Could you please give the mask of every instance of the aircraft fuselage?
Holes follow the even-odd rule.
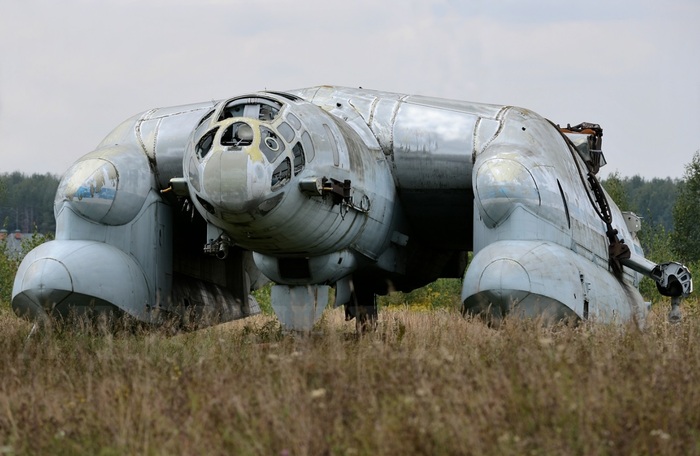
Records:
[[[29,254],[19,270],[13,291],[13,309],[35,318],[100,309],[155,324],[173,316],[185,322],[209,324],[249,315],[257,310],[247,294],[269,279],[277,283],[272,302],[284,325],[306,330],[321,313],[328,286],[336,286],[336,305],[345,305],[349,317],[370,318],[377,315],[373,296],[395,290],[409,291],[441,277],[464,277],[462,297],[465,311],[499,318],[509,313],[543,317],[624,321],[643,316],[647,309],[637,289],[642,275],[656,266],[643,259],[633,216],[621,213],[597,182],[595,174],[601,165],[600,134],[594,129],[563,130],[527,109],[349,88],[324,86],[283,92],[258,92],[218,102],[151,110],[121,123],[93,152],[83,157],[63,176],[56,198],[57,237]],[[475,255],[465,273],[467,252]],[[693,286],[688,273],[685,292]]]

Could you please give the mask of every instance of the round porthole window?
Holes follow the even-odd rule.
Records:
[[[280,147],[278,141],[273,137],[269,137],[265,138],[265,143],[267,147],[271,150],[275,152],[279,151]]]

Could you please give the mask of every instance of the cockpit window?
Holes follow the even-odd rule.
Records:
[[[265,105],[260,105],[260,109],[258,112],[258,119],[262,121],[273,121],[277,116],[280,109],[273,107]]]
[[[219,128],[215,128],[210,131],[203,136],[198,143],[196,147],[196,152],[200,159],[202,159],[208,154],[211,149],[214,139],[216,133]]]
[[[197,126],[198,127],[201,125],[208,119],[212,116],[215,111],[216,110],[212,109],[204,116],[202,118],[199,122]]]
[[[210,125],[206,120],[209,116],[210,118],[214,111],[212,111],[202,119],[196,128],[193,137],[196,138],[201,138],[204,134],[210,127]]]
[[[297,175],[302,171],[305,165],[304,151],[301,143],[297,142],[294,146],[292,150],[293,156],[294,174]]]
[[[245,97],[235,99],[228,101],[222,110],[218,120],[220,121],[228,118],[239,117],[254,119],[262,121],[272,121],[277,117],[282,107],[281,103],[272,99],[260,97]]]
[[[288,121],[295,129],[299,130],[301,127],[301,122],[294,114],[290,113],[286,116]]]
[[[280,123],[277,129],[287,142],[287,143],[291,143],[293,141],[295,134],[294,130],[292,129],[288,123],[285,122],[281,122],[283,123]]]
[[[221,145],[226,146],[241,147],[251,145],[254,137],[254,136],[252,127],[246,123],[242,122],[237,122],[232,124],[224,130],[221,139]]]
[[[272,190],[275,190],[281,187],[288,182],[291,177],[291,169],[290,162],[289,158],[284,158],[284,160],[280,163],[272,174],[271,185]]]
[[[314,159],[315,155],[315,150],[310,136],[308,132],[304,132],[301,137],[303,147],[306,154],[306,158],[310,163]]]
[[[228,118],[239,117],[243,117],[244,109],[246,105],[242,104],[235,104],[233,105],[229,105],[225,107],[219,119],[220,120],[224,120]]]
[[[261,133],[261,140],[260,149],[271,164],[285,149],[284,144],[274,132],[266,127],[262,126],[260,127]]]

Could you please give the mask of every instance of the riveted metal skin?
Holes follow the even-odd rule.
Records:
[[[656,264],[645,259],[638,239],[639,217],[619,211],[594,177],[603,164],[601,126],[585,123],[562,129],[528,109],[333,86],[321,86],[283,92],[263,91],[212,102],[151,110],[124,121],[92,152],[77,161],[62,178],[55,200],[56,239],[33,250],[22,262],[14,284],[12,306],[17,314],[38,320],[80,315],[124,315],[154,325],[174,320],[185,327],[199,327],[248,316],[260,310],[248,293],[270,280],[274,281],[273,306],[285,327],[308,331],[325,308],[330,286],[335,286],[335,305],[345,305],[347,318],[357,318],[359,331],[376,325],[377,311],[374,296],[394,290],[409,291],[441,277],[463,277],[462,299],[465,313],[480,314],[495,322],[510,314],[551,320],[642,321],[647,308],[637,289],[643,275],[654,278],[662,291],[674,297],[674,306],[693,289],[689,270],[677,263]],[[467,253],[474,255],[467,269]]]

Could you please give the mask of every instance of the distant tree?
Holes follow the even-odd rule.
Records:
[[[680,183],[669,178],[662,179],[658,178],[654,178],[640,186],[633,191],[631,201],[636,213],[644,218],[646,226],[650,226],[658,224],[662,224],[667,232],[673,231],[673,218],[672,211],[677,195],[677,188]]]
[[[633,210],[630,206],[629,200],[626,192],[624,183],[617,170],[601,182],[604,188],[608,194],[616,204],[620,210],[625,211]]]
[[[690,163],[686,164],[684,179],[678,191],[678,195],[673,210],[674,230],[671,236],[672,249],[681,261],[688,262],[695,262],[700,260],[700,149],[694,155]]]
[[[55,222],[53,214],[53,202],[59,181],[57,176],[50,174],[35,174],[27,176],[19,172],[0,174],[0,216],[0,227],[12,231],[18,229],[23,232],[34,232],[35,228],[41,233],[49,233],[55,231]]]
[[[670,235],[661,223],[657,223],[646,226],[639,232],[639,238],[643,248],[645,257],[655,263],[661,263],[676,259],[671,247],[671,240]],[[651,278],[644,278],[640,284],[639,290],[645,298],[655,302],[662,298],[657,289],[656,284]]]
[[[632,211],[643,218],[643,230],[651,229],[656,231],[656,225],[661,224],[667,233],[673,232],[673,219],[672,210],[676,199],[677,189],[681,183],[679,179],[663,178],[653,178],[649,181],[638,175],[630,177],[621,177],[617,171],[600,181],[605,189],[621,210]]]

